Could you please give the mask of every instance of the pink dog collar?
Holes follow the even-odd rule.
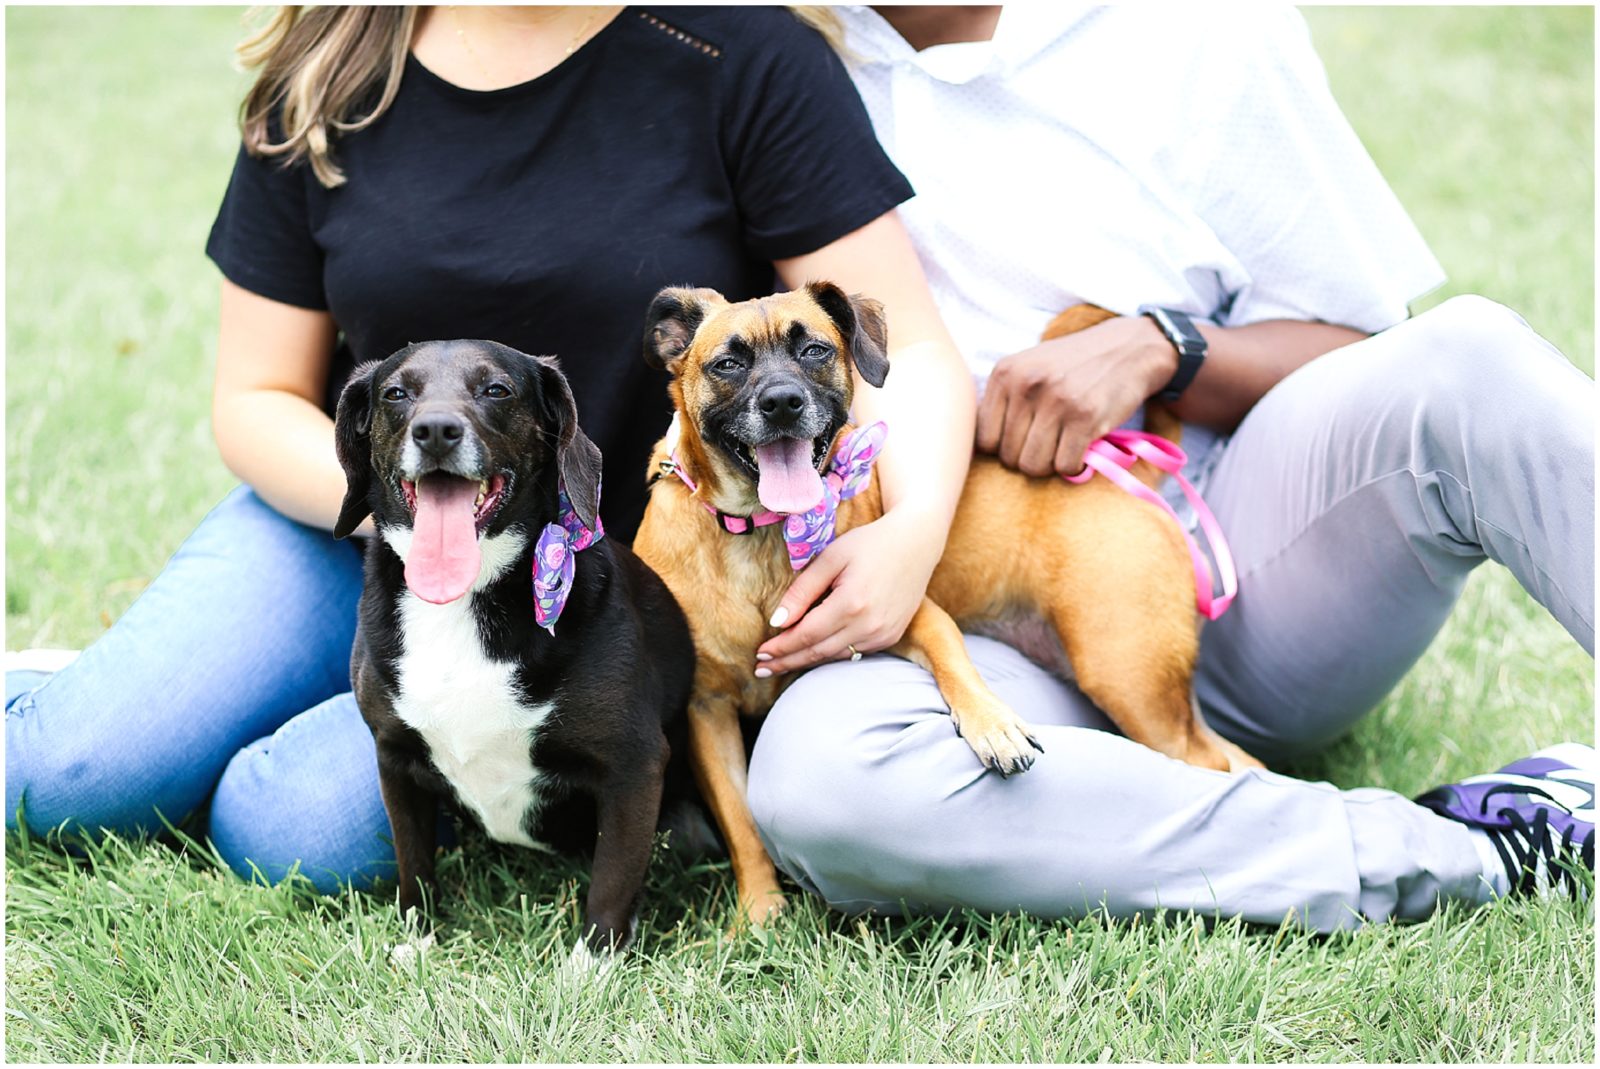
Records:
[[[748,534],[761,527],[782,523],[791,567],[798,572],[832,542],[835,536],[837,507],[841,501],[850,499],[868,485],[872,468],[881,450],[888,429],[882,421],[854,431],[842,441],[823,480],[824,496],[820,503],[804,513],[784,514],[763,510],[748,517],[738,517],[721,512],[709,503],[702,503],[727,532],[738,535]],[[668,471],[678,476],[693,494],[697,492],[697,486],[684,471],[674,452],[669,454]]]
[[[1097,471],[1126,491],[1161,508],[1178,524],[1176,512],[1160,495],[1133,476],[1129,470],[1137,460],[1143,459],[1176,479],[1185,497],[1194,509],[1212,550],[1222,585],[1222,595],[1214,595],[1211,571],[1194,537],[1178,523],[1190,554],[1195,576],[1197,609],[1208,619],[1215,620],[1225,612],[1237,594],[1238,583],[1235,565],[1229,546],[1219,524],[1199,494],[1180,471],[1187,459],[1185,452],[1171,441],[1145,432],[1117,429],[1091,443],[1085,452],[1083,472],[1065,478],[1072,483],[1086,483]]]

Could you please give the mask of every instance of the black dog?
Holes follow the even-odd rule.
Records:
[[[680,737],[695,654],[683,614],[663,582],[626,547],[597,533],[601,454],[579,427],[570,387],[556,364],[486,340],[419,343],[356,369],[337,406],[336,445],[349,487],[333,534],[344,538],[371,514],[379,536],[369,541],[352,671],[355,696],[377,744],[381,787],[398,860],[402,914],[421,905],[424,891],[433,892],[437,804],[447,799],[502,842],[595,848],[584,935],[590,950],[618,949],[630,938],[633,910],[650,860],[666,778],[680,779],[670,737]]]

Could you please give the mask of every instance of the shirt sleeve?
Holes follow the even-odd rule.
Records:
[[[273,300],[315,310],[328,309],[323,283],[323,254],[313,237],[307,203],[309,167],[302,162],[285,168],[280,159],[253,157],[241,147],[225,195],[207,241],[206,252],[229,280],[246,289]]]
[[[1303,18],[1293,10],[1266,11],[1250,6],[1250,16],[1220,29],[1223,40],[1212,41],[1230,59],[1206,64],[1222,81],[1218,94],[1196,93],[1192,99],[1207,112],[1190,114],[1190,192],[1198,212],[1242,266],[1248,280],[1232,294],[1221,323],[1232,327],[1272,319],[1312,319],[1377,332],[1408,318],[1407,304],[1443,283],[1445,273],[1337,105]]]
[[[749,35],[741,56],[729,54],[724,89],[724,151],[748,246],[759,257],[775,260],[811,253],[877,218],[912,196],[912,187],[880,147],[864,107],[845,68],[825,41],[782,8],[761,12],[763,33]]]

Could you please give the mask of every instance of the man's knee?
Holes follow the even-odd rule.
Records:
[[[1544,373],[1567,362],[1514,311],[1479,295],[1456,296],[1410,322],[1410,358],[1393,369],[1400,387],[1408,387],[1434,406],[1472,406],[1475,420],[1540,403],[1550,388]]]
[[[1453,297],[1418,316],[1416,322],[1430,324],[1430,328],[1450,347],[1464,349],[1479,347],[1501,350],[1525,342],[1532,334],[1531,328],[1519,314],[1500,303],[1476,294],[1466,294]]]
[[[1470,444],[1495,446],[1531,431],[1548,440],[1553,435],[1581,432],[1570,415],[1590,384],[1513,310],[1478,295],[1457,296],[1393,329],[1390,341],[1401,348],[1377,372],[1385,398],[1377,401],[1393,420],[1393,430],[1417,447],[1456,443],[1464,450]],[[1442,458],[1430,457],[1417,460],[1436,464]],[[1580,430],[1585,439],[1590,432],[1586,426]]]

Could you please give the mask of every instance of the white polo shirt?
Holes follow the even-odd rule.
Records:
[[[1099,7],[1054,2],[1006,6],[992,41],[935,46],[918,54],[871,8],[842,8],[849,66],[881,141],[917,192],[899,211],[913,237],[944,319],[981,384],[997,359],[1035,344],[1047,320],[1067,306],[1086,301],[1126,315],[1148,302],[1179,308],[1229,327],[1280,318],[1328,321],[1374,333],[1406,318],[1408,303],[1442,283],[1444,273],[1340,111],[1300,14],[1291,8],[1197,5]]]

